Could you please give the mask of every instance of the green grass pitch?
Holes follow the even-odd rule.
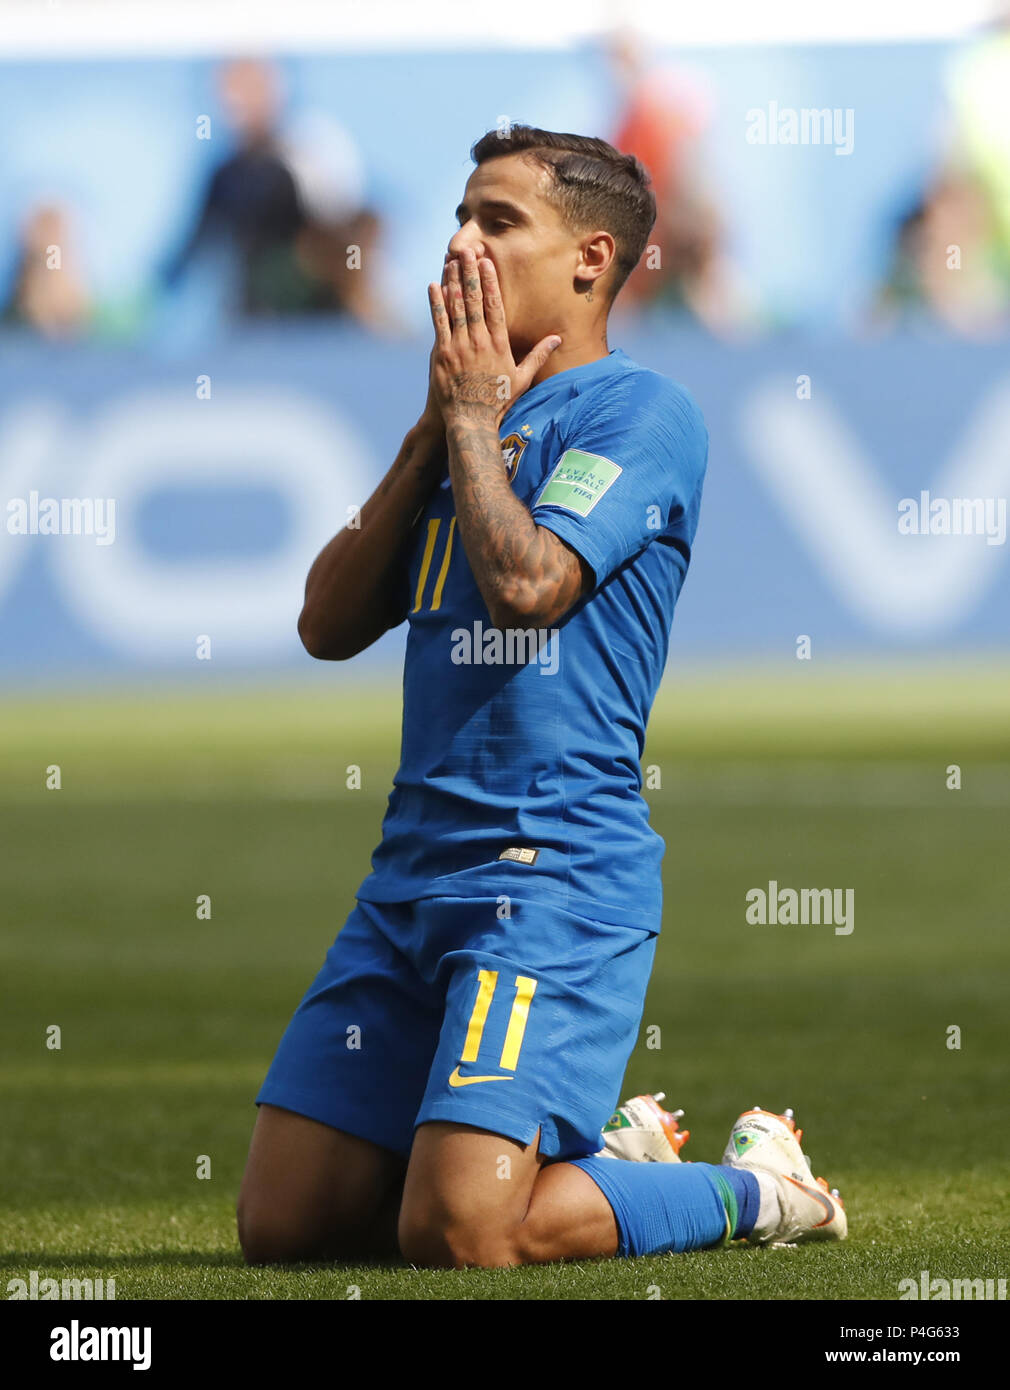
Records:
[[[845,1245],[770,1252],[745,1249],[493,1271],[430,1272],[400,1266],[244,1268],[236,1243],[233,1207],[254,1116],[253,1097],[286,1021],[348,911],[378,833],[398,740],[397,680],[372,693],[335,667],[329,688],[9,699],[0,709],[0,838],[3,866],[0,1248],[4,1277],[114,1277],[118,1299],[391,1298],[644,1299],[827,1298],[897,1298],[902,1278],[1005,1278],[1010,1272],[1006,1112],[1008,934],[1006,872],[1010,819],[1010,712],[1006,668],[910,669],[777,674],[733,670],[687,679],[671,671],[659,700],[644,763],[660,768],[661,786],[649,791],[654,824],[666,840],[664,933],[624,1094],[659,1089],[688,1112],[689,1158],[718,1161],[732,1118],[747,1106],[794,1107],[815,1169],[841,1188],[851,1219]],[[755,926],[745,922],[745,893],[775,878],[782,886],[854,888],[854,932],[843,937],[825,926]],[[46,767],[60,765],[62,789],[45,789]],[[197,895],[211,895],[212,919],[196,918]],[[948,765],[961,766],[961,790],[946,789]],[[361,766],[362,789],[346,788],[348,765]],[[61,1049],[46,1048],[49,1026],[61,1028]],[[197,1178],[198,1155],[210,1156],[211,1178]],[[961,1028],[961,1047],[948,1047],[949,1027]]]

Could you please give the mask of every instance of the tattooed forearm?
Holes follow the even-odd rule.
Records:
[[[447,427],[449,466],[459,532],[473,573],[495,626],[548,626],[564,615],[579,597],[589,574],[580,558],[553,533],[537,525],[527,507],[515,496],[503,466],[496,417],[486,409],[482,418],[478,409],[451,414]]]

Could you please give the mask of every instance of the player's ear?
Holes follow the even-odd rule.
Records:
[[[576,273],[576,279],[594,283],[609,270],[616,256],[616,244],[612,234],[603,230],[598,230],[586,235],[582,240]]]

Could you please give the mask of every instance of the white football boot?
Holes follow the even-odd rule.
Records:
[[[755,1229],[746,1239],[750,1243],[773,1247],[786,1246],[816,1240],[841,1240],[847,1236],[847,1217],[838,1189],[829,1189],[826,1179],[814,1177],[809,1161],[800,1146],[803,1130],[797,1130],[791,1109],[780,1115],[757,1107],[740,1115],[733,1126],[722,1161],[724,1165],[769,1175],[777,1188],[780,1212],[778,1217]]]
[[[679,1152],[690,1136],[690,1130],[680,1131],[679,1122],[684,1113],[682,1109],[666,1112],[659,1103],[666,1095],[661,1093],[637,1096],[619,1106],[603,1130],[604,1147],[599,1155],[641,1162],[682,1162]]]

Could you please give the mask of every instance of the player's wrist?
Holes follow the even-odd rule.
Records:
[[[469,433],[475,430],[485,430],[497,436],[504,413],[500,408],[481,402],[463,402],[445,411],[445,431],[447,440],[451,440],[453,436],[462,431]]]
[[[411,438],[416,444],[433,448],[443,444],[445,435],[445,424],[440,415],[425,410],[410,431]]]
[[[441,417],[436,417],[423,413],[408,432],[405,442],[407,450],[407,455],[413,467],[420,467],[427,471],[439,471],[445,463],[447,447],[445,427]]]

